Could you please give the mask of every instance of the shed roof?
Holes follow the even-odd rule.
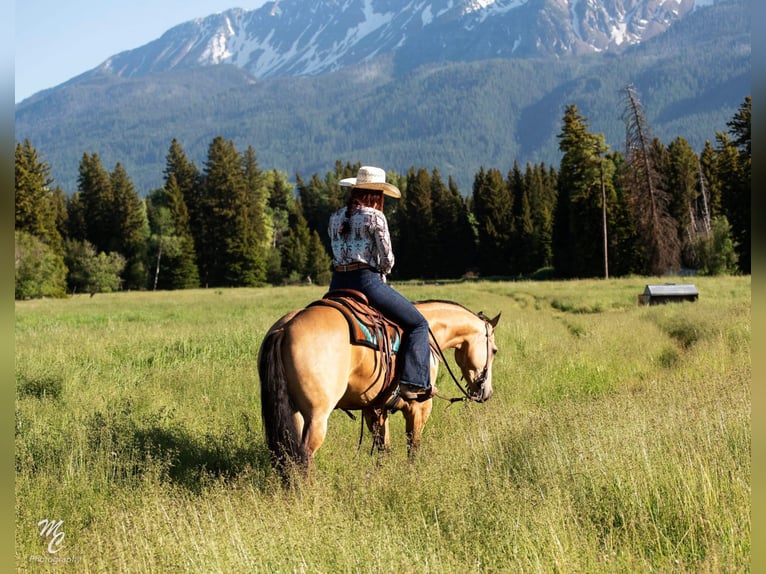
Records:
[[[685,284],[667,283],[665,284],[646,285],[644,293],[653,296],[684,295],[698,295],[698,290],[694,284]]]

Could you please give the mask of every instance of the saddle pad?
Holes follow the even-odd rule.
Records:
[[[332,307],[340,311],[347,321],[350,335],[350,344],[361,345],[377,350],[382,350],[389,346],[392,353],[396,353],[400,347],[402,330],[398,325],[387,319],[378,311],[355,298],[343,295],[335,295],[329,293],[320,300],[315,301],[308,306],[322,305]],[[391,345],[384,345],[384,341],[389,341]]]

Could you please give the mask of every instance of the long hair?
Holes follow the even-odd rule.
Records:
[[[360,207],[371,207],[383,212],[384,202],[384,194],[382,190],[376,190],[360,188],[352,188],[351,192],[347,201],[346,208],[345,220],[341,226],[340,231],[340,235],[345,235],[350,231],[350,227],[348,221],[354,211]]]
[[[375,190],[360,188],[352,188],[347,204],[347,218],[358,206],[365,206],[374,208],[380,211],[383,211],[384,201],[384,195],[382,190]]]

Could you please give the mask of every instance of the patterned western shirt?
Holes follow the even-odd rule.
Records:
[[[370,207],[363,206],[355,209],[347,220],[345,207],[335,212],[330,218],[328,228],[333,254],[333,266],[348,265],[354,263],[366,263],[384,275],[390,273],[394,264],[394,256],[386,216],[380,211]],[[341,228],[344,222],[351,227],[347,234],[341,234]]]

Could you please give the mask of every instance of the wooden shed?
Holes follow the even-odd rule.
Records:
[[[646,285],[644,292],[639,295],[639,303],[646,305],[662,304],[670,302],[697,301],[699,294],[695,284],[687,284],[667,283],[665,284]]]

